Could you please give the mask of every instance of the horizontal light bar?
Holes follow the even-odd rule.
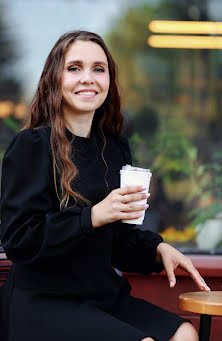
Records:
[[[192,21],[168,21],[154,20],[149,23],[148,27],[152,32],[157,33],[165,33],[186,34],[222,34],[222,22]]]
[[[148,45],[155,48],[173,48],[194,49],[222,49],[222,37],[197,36],[183,36],[163,35],[151,35],[147,40]]]

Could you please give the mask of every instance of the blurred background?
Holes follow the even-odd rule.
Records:
[[[101,34],[111,51],[118,66],[119,74],[119,84],[126,124],[125,134],[128,136],[135,165],[150,168],[152,173],[150,206],[142,229],[150,229],[161,234],[165,240],[184,252],[199,253],[222,254],[222,62],[222,2],[218,0],[111,0],[0,0],[0,164],[10,139],[23,125],[30,101],[36,88],[45,60],[53,45],[62,34],[72,29],[85,29]]]

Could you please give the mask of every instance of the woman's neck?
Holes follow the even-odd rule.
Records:
[[[78,117],[74,117],[67,115],[65,115],[66,126],[74,135],[87,138],[90,137],[92,123],[93,119],[93,115],[86,115]]]

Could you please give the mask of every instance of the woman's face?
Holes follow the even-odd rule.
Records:
[[[72,115],[94,114],[96,109],[102,105],[106,98],[109,90],[110,80],[107,58],[102,48],[94,42],[77,40],[70,47],[65,56],[64,71],[63,69],[61,80],[61,86],[63,101],[63,108],[64,114],[68,113]]]

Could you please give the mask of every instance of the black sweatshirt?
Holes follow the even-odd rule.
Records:
[[[67,208],[60,210],[53,179],[52,154],[50,144],[51,127],[45,126],[37,129],[29,129],[18,132],[13,138],[4,154],[2,173],[1,202],[2,243],[8,258],[14,262],[13,280],[15,287],[70,294],[77,300],[93,300],[105,306],[110,304],[118,298],[121,290],[131,290],[128,281],[116,273],[113,267],[117,268],[122,271],[147,274],[161,271],[163,266],[155,263],[156,246],[163,240],[159,235],[148,231],[142,231],[133,225],[116,222],[93,230],[91,219],[91,207],[105,198],[108,193],[120,186],[119,177],[119,172],[123,165],[132,163],[128,144],[126,138],[115,136],[106,136],[107,142],[104,155],[108,168],[108,173],[105,180],[106,167],[101,156],[103,141],[98,132],[94,129],[90,138],[76,137],[66,128],[66,134],[72,145],[72,158],[79,171],[77,176],[72,185],[72,189],[91,201],[91,206],[82,206],[71,197]]]

